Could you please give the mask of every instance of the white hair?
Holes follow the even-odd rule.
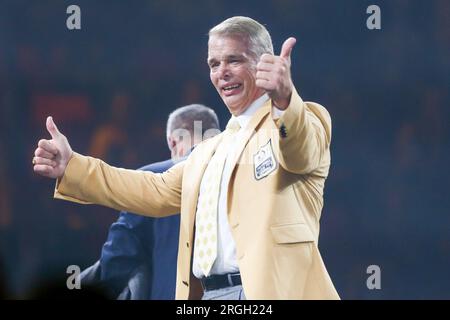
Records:
[[[211,29],[208,34],[210,39],[213,36],[226,37],[237,36],[242,38],[248,42],[248,46],[249,52],[256,63],[264,53],[274,54],[273,46],[270,34],[264,26],[258,22],[248,17],[240,16],[235,16],[225,20]]]

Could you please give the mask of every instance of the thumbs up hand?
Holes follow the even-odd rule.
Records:
[[[33,159],[34,171],[35,172],[43,176],[53,178],[61,178],[64,174],[65,170],[73,152],[67,139],[62,133],[60,133],[56,125],[53,121],[52,117],[48,117],[46,123],[46,127],[52,138],[51,140],[42,139],[38,142],[38,146],[35,151],[35,155]]]
[[[290,72],[291,62],[291,52],[296,42],[295,38],[290,37],[284,42],[279,56],[268,54],[263,54],[260,59],[257,65],[256,82],[256,86],[263,89],[267,92],[277,108],[284,110],[289,106],[293,85]]]

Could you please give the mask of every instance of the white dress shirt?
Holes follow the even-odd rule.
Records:
[[[221,186],[220,186],[218,206],[218,231],[217,246],[218,244],[217,256],[209,275],[213,275],[239,272],[239,269],[236,257],[236,248],[235,244],[228,221],[228,216],[227,199],[228,195],[227,191],[233,169],[230,160],[236,151],[237,144],[235,143],[228,146],[227,157],[222,175]],[[236,134],[236,142],[243,138],[244,131],[254,114],[269,98],[266,93],[250,105],[243,113],[236,117],[231,116],[239,122],[240,129]],[[198,265],[197,259],[194,254],[193,269],[193,273],[198,279],[204,276]],[[273,106],[272,113],[274,119],[278,118],[284,112],[274,107]],[[200,187],[199,199],[202,192],[205,192],[205,184],[202,179]]]

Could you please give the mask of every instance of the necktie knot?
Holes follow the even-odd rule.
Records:
[[[237,119],[232,117],[229,121],[225,129],[231,133],[236,133],[241,128],[239,123]]]

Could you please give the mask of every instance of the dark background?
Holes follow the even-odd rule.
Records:
[[[114,211],[96,206],[84,206],[52,200],[54,182],[33,174],[31,161],[38,139],[49,136],[45,128],[45,117],[51,115],[76,151],[99,157],[113,165],[130,168],[165,159],[170,155],[165,142],[165,122],[170,111],[182,105],[198,102],[211,106],[217,111],[223,127],[230,115],[210,82],[206,63],[208,30],[226,18],[235,15],[247,15],[265,24],[272,36],[276,53],[285,39],[294,35],[298,40],[292,55],[292,73],[296,87],[303,99],[321,103],[330,111],[333,122],[332,165],[326,187],[319,246],[330,274],[342,299],[450,299],[450,224],[448,186],[449,176],[450,0],[342,1],[285,0],[259,1],[162,1],[1,1],[0,5],[0,251],[10,296],[23,299],[32,287],[50,277],[65,277],[65,269],[70,263],[86,267],[97,260],[110,223],[118,217]],[[69,31],[66,27],[66,7],[72,4],[80,5],[82,30]],[[381,7],[382,30],[366,29],[366,9],[371,3]],[[368,265],[378,265],[381,269],[381,290],[369,290],[366,286]]]

